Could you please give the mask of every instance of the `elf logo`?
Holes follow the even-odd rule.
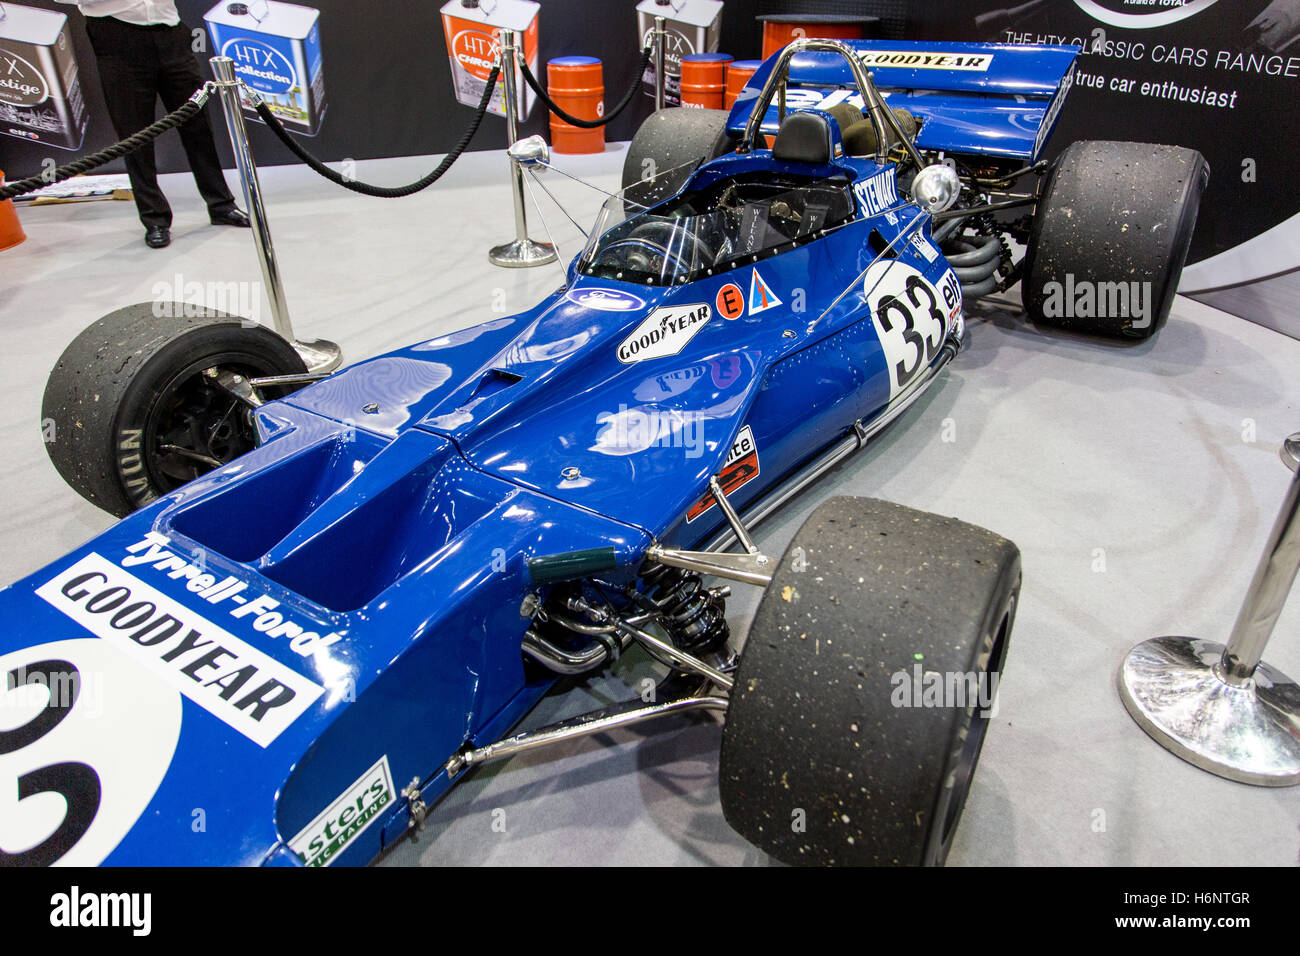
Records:
[[[770,286],[759,273],[755,267],[751,275],[748,316],[754,315],[782,305],[784,301],[777,296]]]
[[[290,847],[304,865],[310,867],[329,866],[341,851],[369,827],[394,800],[394,793],[388,761],[385,754],[328,807],[290,841]]]

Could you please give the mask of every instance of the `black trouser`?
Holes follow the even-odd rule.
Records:
[[[191,48],[191,30],[183,24],[139,26],[109,17],[85,17],[86,30],[97,57],[98,69],[109,114],[119,140],[132,135],[155,121],[156,100],[160,97],[167,113],[177,109],[204,83]],[[207,111],[177,128],[192,172],[211,214],[225,213],[236,204],[223,175]],[[153,143],[124,158],[141,221],[147,227],[171,225],[172,211],[158,184]]]

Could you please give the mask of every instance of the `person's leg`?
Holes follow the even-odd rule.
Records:
[[[87,17],[84,22],[95,53],[105,101],[114,130],[120,140],[151,124],[155,119],[156,89],[154,83],[157,64],[152,42],[139,29],[111,18]],[[153,143],[123,157],[139,215],[146,228],[171,226],[172,210],[159,186]]]
[[[208,206],[211,217],[226,214],[235,208],[235,200],[223,175],[207,108],[204,112],[179,128],[182,143],[198,188]],[[204,83],[191,48],[191,30],[182,23],[173,29],[158,33],[159,66],[157,84],[164,106],[169,111],[177,109]]]

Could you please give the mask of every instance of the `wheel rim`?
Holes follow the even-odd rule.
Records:
[[[990,721],[989,712],[977,702],[967,713],[966,735],[961,746],[953,752],[945,773],[945,781],[951,776],[953,783],[951,787],[943,786],[932,818],[933,824],[929,832],[924,860],[924,865],[939,865],[946,859],[956,833],[958,822],[964,809]],[[981,674],[1001,674],[1016,604],[1016,596],[1013,592],[1002,609],[995,637],[987,665]]]
[[[199,477],[256,447],[257,437],[249,406],[217,384],[215,376],[206,374],[207,369],[250,377],[277,373],[265,359],[245,352],[228,352],[202,358],[183,369],[165,383],[150,406],[141,438],[142,459],[152,491],[163,494]]]

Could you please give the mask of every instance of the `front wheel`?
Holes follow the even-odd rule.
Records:
[[[234,316],[177,303],[174,308],[159,310],[154,303],[142,303],[111,312],[88,327],[65,350],[48,379],[41,410],[49,457],[64,480],[88,501],[121,518],[162,495],[252,449],[258,443],[249,405],[230,390],[229,382],[255,377],[306,373],[305,364],[290,344],[270,330]]]
[[[983,745],[1015,615],[1021,577],[1019,550],[1009,540],[963,522],[876,500],[839,497],[820,505],[795,536],[763,597],[741,655],[723,734],[720,771],[721,802],[728,823],[749,841],[785,863],[809,865],[939,865],[947,858]]]

